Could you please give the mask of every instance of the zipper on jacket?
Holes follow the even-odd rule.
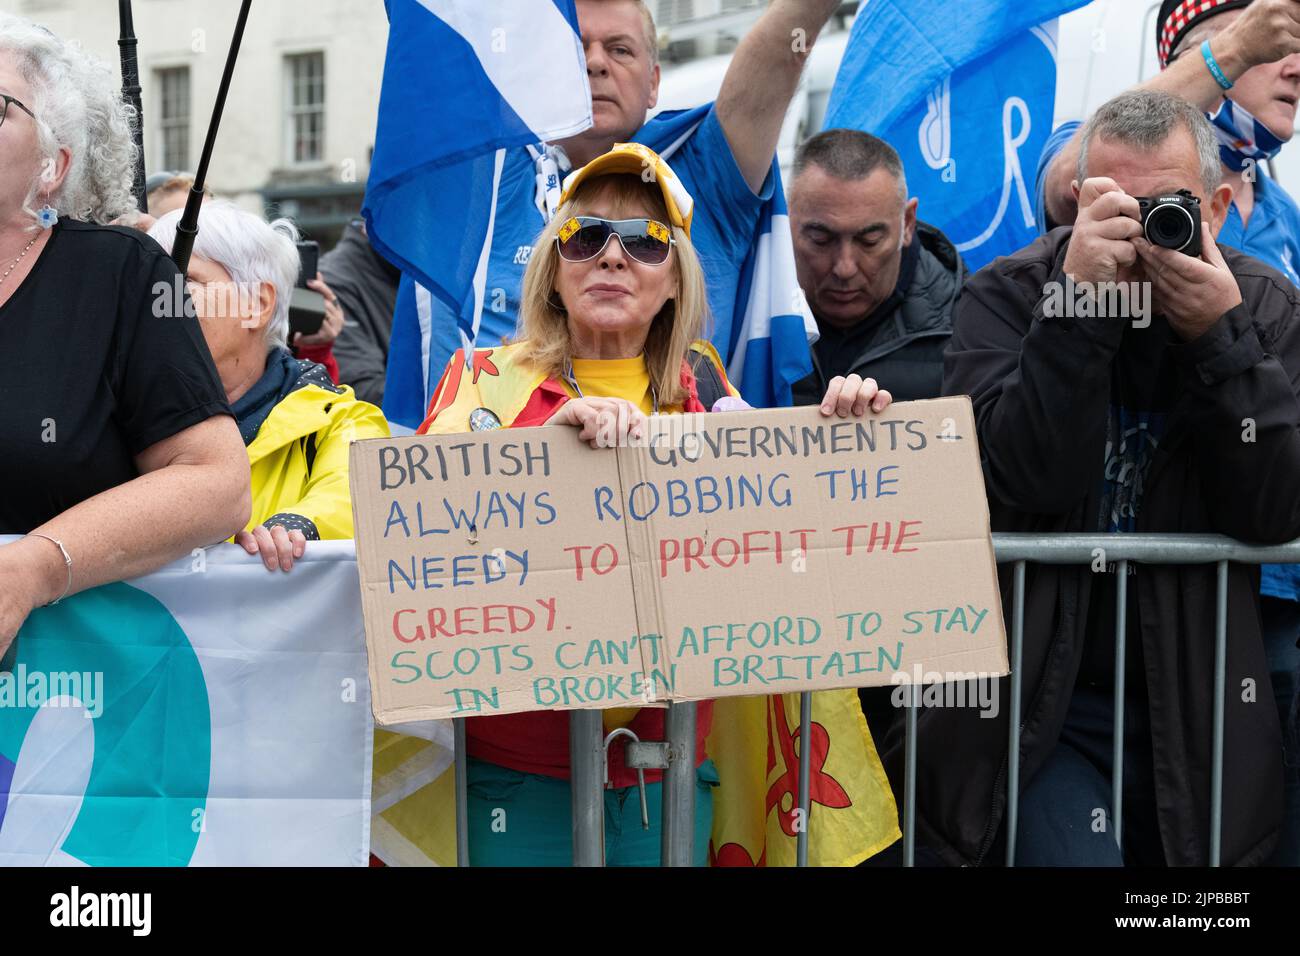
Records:
[[[990,817],[980,844],[980,848],[973,864],[977,867],[982,866],[991,848],[996,836],[997,826],[994,821],[997,814],[993,813]],[[993,790],[995,797],[998,790],[1003,786],[1003,782],[1008,770],[1009,760],[1009,749],[1001,762],[998,773],[995,778]],[[1019,728],[1018,740],[1023,734],[1028,721],[1022,721]],[[1000,824],[1005,822],[1007,815],[1007,807],[1004,807]],[[1007,806],[1009,806],[1010,796],[1008,792],[1007,799]]]

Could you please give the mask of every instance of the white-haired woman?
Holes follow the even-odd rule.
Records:
[[[26,20],[0,13],[0,386],[0,459],[6,472],[0,497],[0,534],[24,536],[0,547],[0,654],[4,654],[30,611],[82,589],[146,573],[199,547],[224,539],[246,522],[250,500],[247,462],[239,452],[239,435],[196,320],[161,310],[153,289],[172,285],[179,273],[157,244],[133,230],[100,226],[134,207],[129,185],[134,156],[127,111],[116,95],[118,85],[109,68]]]
[[[351,440],[388,436],[387,424],[378,408],[356,399],[350,387],[334,385],[323,365],[294,358],[287,348],[290,296],[299,272],[296,230],[288,220],[267,221],[224,200],[211,200],[201,207],[198,233],[188,271],[189,292],[250,460],[253,504],[250,522],[234,539],[251,554],[259,554],[268,569],[289,571],[310,540],[352,537],[353,528],[348,479],[348,445]],[[148,234],[166,249],[172,248],[181,209],[160,217]]]

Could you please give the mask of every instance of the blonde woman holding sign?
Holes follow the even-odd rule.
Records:
[[[720,357],[702,337],[708,313],[704,274],[689,235],[694,202],[663,159],[640,144],[619,144],[568,178],[557,214],[538,239],[524,279],[519,340],[511,345],[452,356],[419,432],[433,434],[542,425],[571,425],[594,447],[612,447],[645,437],[648,415],[747,408],[728,381]],[[467,722],[470,859],[473,865],[568,865],[571,861],[568,714],[549,711],[473,718]],[[642,830],[635,772],[628,769],[621,745],[608,750],[611,789],[606,792],[606,852],[608,865],[656,865],[659,860],[660,772],[646,771],[651,830]],[[697,722],[696,863],[706,863],[713,817],[712,787],[720,781],[708,747],[715,702],[702,702]],[[821,406],[822,414],[844,417],[884,411],[892,399],[873,382],[854,377],[832,380]],[[652,707],[605,710],[605,728],[627,727],[643,740],[664,740],[664,711]],[[881,773],[867,773],[872,794],[861,809],[886,821],[873,829],[896,833],[896,815]],[[756,794],[736,783],[738,799],[758,806],[759,819],[767,818],[765,783]],[[859,728],[861,762],[879,766],[862,724]],[[493,831],[494,812],[506,810],[506,832]],[[725,755],[720,754],[724,800],[730,797]],[[761,736],[768,721],[760,717],[752,731]]]

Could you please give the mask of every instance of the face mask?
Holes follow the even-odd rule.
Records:
[[[1219,141],[1222,162],[1231,169],[1241,171],[1251,163],[1260,163],[1274,158],[1283,146],[1283,142],[1241,105],[1225,97],[1217,112],[1207,115]]]

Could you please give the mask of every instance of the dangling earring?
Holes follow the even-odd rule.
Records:
[[[47,230],[53,227],[58,221],[58,213],[48,202],[40,209],[37,216],[39,224],[42,228]]]

